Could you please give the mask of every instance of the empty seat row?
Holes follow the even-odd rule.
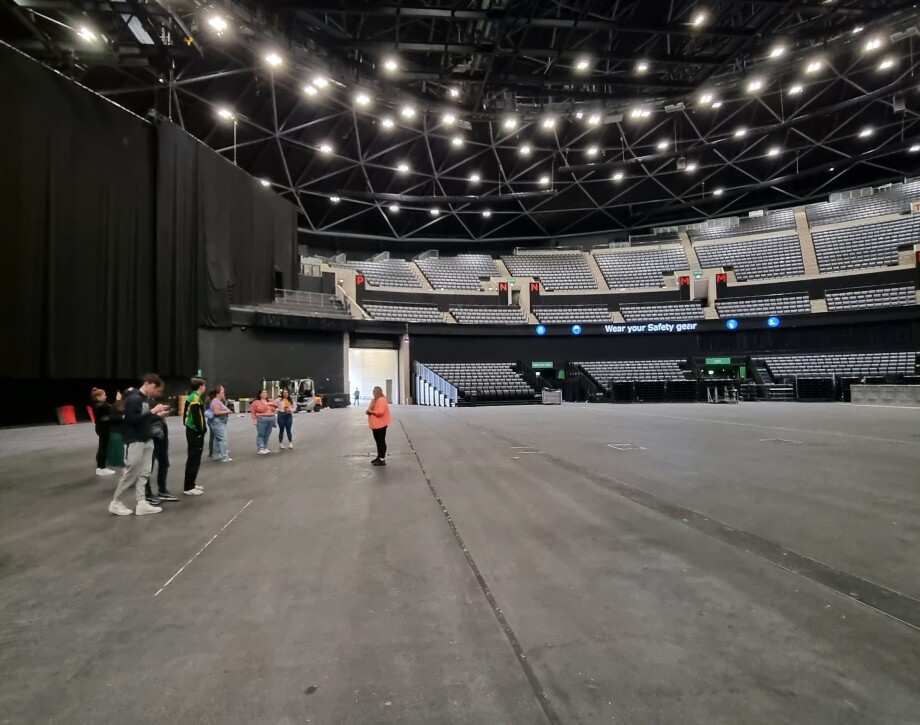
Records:
[[[422,323],[444,323],[443,315],[435,305],[414,305],[392,304],[365,303],[364,308],[375,320],[398,321]]]
[[[459,324],[500,324],[505,325],[526,324],[527,320],[520,306],[467,306],[465,307],[451,307],[450,311]]]
[[[423,363],[424,366],[457,388],[459,398],[467,399],[474,394],[480,402],[518,402],[535,399],[535,391],[513,368],[512,363]]]
[[[533,313],[541,323],[549,324],[598,323],[609,323],[612,319],[609,309],[605,306],[587,305],[583,306],[533,306]]]
[[[664,273],[687,269],[689,265],[686,255],[682,247],[676,246],[672,248],[649,250],[626,250],[619,252],[599,252],[595,254],[595,259],[606,282],[611,289],[626,288],[655,288],[664,286]]]
[[[485,278],[499,276],[499,271],[494,261],[490,256],[483,254],[461,254],[454,257],[432,257],[416,260],[417,265],[434,289],[448,289],[477,291],[481,289],[481,278]]]
[[[740,218],[738,226],[724,225],[715,225],[696,230],[692,230],[688,233],[693,241],[701,241],[727,238],[758,234],[773,231],[791,230],[795,228],[794,210],[790,208],[767,212],[762,216]]]
[[[880,353],[831,354],[787,355],[762,358],[774,376],[835,376],[850,377],[915,374],[917,370],[916,363],[917,354],[913,352],[886,352]]]
[[[389,259],[376,261],[355,261],[335,262],[334,265],[355,270],[364,274],[368,283],[377,286],[411,288],[421,288],[421,283],[405,260],[399,259]]]
[[[733,267],[738,281],[743,281],[803,275],[805,270],[798,236],[784,236],[759,240],[695,246],[696,253],[703,268]]]
[[[920,215],[897,220],[846,228],[817,231],[812,234],[819,268],[822,273],[898,265],[898,247],[916,243],[920,229]]]
[[[659,381],[686,379],[680,367],[683,360],[671,359],[663,360],[640,360],[594,361],[574,363],[594,379],[597,383],[605,387],[612,382]]]
[[[787,314],[807,314],[811,312],[811,303],[807,293],[798,293],[785,295],[772,295],[760,297],[720,299],[715,302],[716,309],[720,317],[748,317],[767,316]]]
[[[511,274],[515,276],[539,278],[545,290],[549,291],[566,290],[590,290],[597,289],[597,283],[582,252],[573,253],[504,255],[502,259]]]
[[[626,322],[635,322],[655,320],[691,320],[700,319],[704,316],[699,299],[688,302],[632,305],[621,304],[620,311]]]
[[[910,201],[920,199],[920,180],[906,183],[894,185],[889,189],[878,191],[869,196],[861,198],[842,198],[806,207],[806,215],[811,226],[822,226],[899,213],[908,209]]]
[[[862,288],[858,289],[827,291],[826,298],[828,311],[835,311],[853,309],[868,309],[885,307],[908,306],[916,304],[916,288],[912,285],[891,285],[886,287],[876,288]]]

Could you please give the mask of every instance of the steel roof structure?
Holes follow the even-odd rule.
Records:
[[[891,181],[916,174],[920,163],[919,20],[914,0],[471,0],[465,1],[257,0],[207,3],[181,0],[0,0],[0,38],[131,110],[168,117],[299,205],[303,228],[317,237],[360,237],[391,241],[458,240],[466,244],[628,232],[822,200],[830,191]]]

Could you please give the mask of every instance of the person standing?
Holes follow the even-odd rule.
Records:
[[[354,405],[358,406],[360,399],[360,392],[359,388],[356,388],[353,395],[354,395]]]
[[[145,486],[145,497],[148,502],[155,506],[163,502],[174,502],[179,500],[177,496],[170,493],[166,485],[170,463],[168,453],[169,442],[168,435],[168,426],[165,419],[158,418],[151,423],[151,431],[153,443],[153,459],[157,466],[157,494],[152,494],[149,478]]]
[[[145,498],[145,487],[151,471],[154,445],[152,441],[151,424],[157,419],[165,417],[169,410],[167,406],[160,404],[151,409],[146,399],[159,396],[163,393],[163,381],[155,374],[145,375],[139,388],[129,390],[125,397],[124,418],[122,425],[122,432],[126,448],[125,462],[126,468],[115,490],[113,499],[108,508],[109,513],[121,516],[134,514],[139,515],[159,513],[162,509],[147,502]],[[131,487],[135,488],[137,504],[134,511],[123,504],[119,498]]]
[[[122,434],[122,425],[124,413],[124,398],[121,391],[116,391],[116,399],[109,413],[109,439],[107,455],[107,467],[112,470],[123,469],[125,465],[125,446]]]
[[[376,466],[386,466],[385,458],[387,453],[386,436],[387,429],[391,423],[391,417],[388,402],[384,396],[381,387],[377,386],[373,388],[373,396],[366,411],[370,428],[377,446],[377,457],[371,463]]]
[[[214,444],[212,456],[213,460],[225,463],[233,462],[230,456],[227,432],[227,427],[231,411],[226,404],[226,395],[223,386],[218,385],[212,393],[209,408],[211,415],[211,433],[214,438]]]
[[[250,409],[253,423],[256,427],[257,452],[262,455],[270,453],[269,446],[269,440],[271,432],[275,425],[275,418],[278,407],[275,401],[269,399],[268,391],[264,389],[260,391],[258,399],[252,402]]]
[[[203,495],[204,488],[196,484],[204,445],[204,440],[206,429],[206,424],[202,399],[206,386],[206,380],[195,376],[191,381],[191,391],[186,401],[183,415],[183,419],[188,447],[183,494],[191,496]]]
[[[277,401],[278,410],[277,419],[279,430],[279,445],[280,449],[284,449],[284,435],[286,430],[290,449],[293,449],[292,434],[292,430],[293,414],[296,408],[291,396],[288,388],[282,388],[280,397]]]
[[[95,430],[98,440],[96,459],[96,476],[106,476],[115,475],[115,471],[107,467],[107,458],[111,427],[110,418],[112,407],[107,401],[105,390],[94,387],[91,391],[91,407],[93,415]]]

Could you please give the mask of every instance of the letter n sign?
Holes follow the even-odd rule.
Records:
[[[509,286],[508,282],[498,282],[498,304],[503,305],[507,305],[509,302]]]
[[[531,307],[540,303],[540,282],[532,281],[529,286],[530,294],[530,303]]]

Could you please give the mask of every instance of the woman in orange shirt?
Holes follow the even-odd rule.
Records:
[[[387,450],[386,441],[386,431],[391,422],[391,417],[388,404],[381,388],[378,386],[373,388],[373,396],[366,411],[370,428],[377,446],[377,457],[371,463],[375,466],[386,466],[385,458]]]

